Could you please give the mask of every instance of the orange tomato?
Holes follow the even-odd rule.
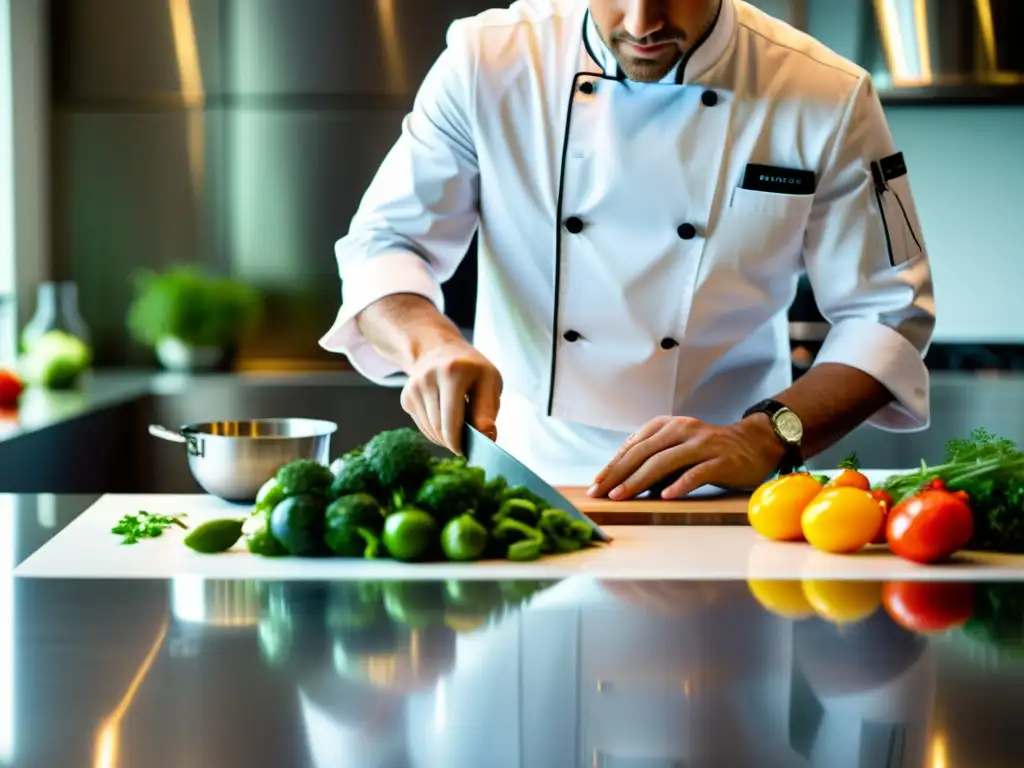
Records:
[[[748,506],[748,519],[753,529],[763,537],[777,541],[798,541],[803,539],[801,527],[801,516],[804,509],[822,490],[822,484],[808,473],[795,473],[778,477],[763,484],[751,496]]]
[[[882,510],[878,502],[869,492],[854,487],[837,487],[824,489],[803,511],[801,519],[802,532],[807,541],[821,551],[837,554],[846,554],[858,551],[875,538],[883,520]]]
[[[870,490],[870,482],[866,476],[857,470],[849,468],[845,468],[829,482],[828,487],[851,487],[866,491]]]

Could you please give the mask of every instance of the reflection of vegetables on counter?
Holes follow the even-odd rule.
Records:
[[[305,557],[390,558],[405,562],[448,561],[469,562],[485,559],[533,560],[545,555],[574,552],[593,544],[591,527],[554,508],[526,488],[510,487],[502,477],[487,478],[483,469],[469,466],[462,457],[434,458],[426,438],[414,429],[402,428],[382,432],[359,448],[336,459],[329,467],[304,458],[285,465],[260,489],[254,510],[262,525],[248,537],[249,552],[268,556],[289,555]]]
[[[971,640],[995,654],[998,659],[1024,661],[1024,591],[1019,583],[980,584],[975,587],[974,608],[971,617],[960,630],[962,636]]]
[[[908,582],[887,582],[883,588],[883,605],[892,619],[905,628],[918,633],[930,633],[943,632],[962,625],[972,617],[974,602],[974,586],[967,583],[912,581]]]
[[[424,678],[449,665],[454,651],[454,634],[474,632],[516,610],[548,584],[542,582],[436,581],[398,581],[307,583],[298,582],[261,584],[261,614],[257,635],[260,653],[271,667],[298,671],[332,665],[338,674],[385,686],[400,684],[402,678]]]
[[[947,462],[933,467],[923,466],[914,472],[892,476],[873,489],[859,469],[855,454],[840,464],[840,472],[832,478],[799,472],[774,478],[756,490],[749,501],[748,518],[753,528],[764,538],[780,541],[806,541],[819,550],[839,554],[852,554],[871,544],[887,544],[895,555],[923,564],[944,561],[961,549],[1024,553],[1024,454],[1011,442],[979,429],[968,439],[951,441],[947,448]]]

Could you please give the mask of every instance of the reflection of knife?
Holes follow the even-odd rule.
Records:
[[[501,476],[512,486],[523,486],[543,499],[553,508],[562,510],[572,518],[584,522],[592,528],[595,538],[604,542],[611,542],[611,537],[560,493],[520,462],[479,431],[466,423],[463,428],[462,441],[462,450],[469,464],[484,469],[489,479],[493,477]]]

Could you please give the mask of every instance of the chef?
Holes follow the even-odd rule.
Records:
[[[357,371],[376,383],[403,387],[400,402],[426,436],[458,453],[460,428],[466,419],[551,483],[590,486],[591,495],[621,500],[655,489],[665,498],[678,498],[702,488],[750,488],[774,473],[798,466],[863,422],[893,432],[925,429],[929,422],[929,376],[923,361],[935,324],[931,272],[904,157],[894,143],[869,74],[811,38],[741,0],[525,0],[451,24],[445,48],[423,83],[410,114],[336,250],[342,282],[341,312],[321,346],[347,356]],[[792,382],[787,311],[805,272],[830,331],[811,371]],[[478,233],[479,291],[472,345],[444,315],[442,289],[466,253]]]

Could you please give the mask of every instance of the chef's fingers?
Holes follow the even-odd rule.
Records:
[[[616,461],[604,469],[588,494],[594,497],[601,497],[616,488],[628,478],[636,473],[651,459],[676,446],[685,445],[691,430],[687,423],[665,422],[651,434],[645,433],[645,438],[637,441]]]
[[[661,430],[672,417],[659,417],[648,422],[626,440],[601,471],[595,476],[594,481],[595,486],[601,486],[611,470],[634,446],[652,436]]]
[[[723,459],[713,458],[690,468],[678,479],[662,492],[662,498],[668,500],[681,498],[703,486],[724,483],[727,479],[723,473],[727,467],[727,463]]]
[[[502,388],[502,382],[499,374],[495,371],[484,370],[480,375],[475,383],[470,396],[471,404],[471,416],[473,427],[493,440],[497,438],[496,420],[499,408]]]
[[[436,442],[430,427],[422,394],[418,385],[414,382],[410,382],[403,388],[400,399],[401,407],[412,419],[421,433],[433,442]]]
[[[614,487],[608,495],[613,500],[622,500],[631,498],[647,490],[657,482],[685,467],[696,465],[708,458],[704,453],[701,446],[690,442],[672,445],[652,455]]]
[[[461,454],[461,432],[465,417],[466,404],[467,382],[462,376],[440,376],[438,382],[439,406],[437,428],[442,444],[455,454]]]

